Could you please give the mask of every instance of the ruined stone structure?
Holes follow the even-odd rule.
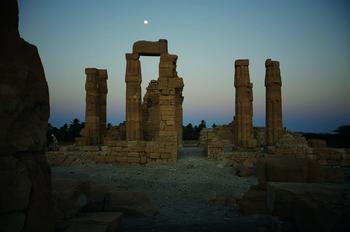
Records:
[[[253,113],[253,108],[252,104],[253,100],[253,96],[252,89],[253,85],[250,81],[248,65],[249,65],[249,60],[235,60],[235,66],[234,85],[236,89],[235,107],[234,128],[234,144],[239,147],[245,148],[256,147],[256,141],[253,134],[253,125],[252,121]]]
[[[271,59],[267,59],[265,63],[266,71],[265,81],[266,93],[266,126],[265,130],[266,134],[265,136],[266,140],[266,145],[275,145],[279,140],[283,134],[282,115],[281,87],[282,84],[281,79],[280,70],[278,61],[272,61]]]
[[[78,145],[98,145],[103,144],[103,139],[106,134],[106,99],[108,90],[107,87],[107,78],[108,80],[107,70],[103,69],[89,68],[85,68],[86,78],[86,82],[85,86],[86,92],[86,101],[85,124],[85,128],[81,132],[82,137],[77,138],[76,141]]]
[[[100,145],[98,149],[98,154],[93,159],[98,163],[128,163],[135,164],[176,162],[177,158],[177,151],[178,147],[182,146],[182,135],[183,113],[182,106],[183,100],[182,91],[184,86],[182,78],[178,77],[176,69],[177,55],[168,54],[167,41],[163,39],[154,42],[150,41],[139,41],[134,43],[132,53],[126,55],[126,73],[125,77],[126,87],[126,121],[118,126],[113,127],[106,131],[106,117],[107,71],[91,68],[86,68],[86,125],[82,132],[82,137],[76,139],[76,145]],[[150,81],[142,102],[141,83],[142,82],[141,71],[140,56],[160,56],[159,71],[159,79]],[[77,150],[96,152],[96,147],[92,146],[80,146]]]
[[[182,143],[182,109],[183,95],[182,97],[183,83],[182,78],[177,76],[176,67],[177,56],[168,53],[167,40],[160,40],[155,42],[147,41],[139,41],[134,43],[133,48],[133,53],[126,55],[126,75],[125,79],[126,83],[126,139],[129,141],[136,141],[140,140],[151,141],[174,141],[179,147]],[[139,58],[141,56],[160,56],[159,72],[159,76],[158,80],[152,80],[149,85],[142,103],[141,96],[141,68]]]
[[[49,93],[44,71],[37,48],[20,37],[18,29],[18,5],[16,0],[6,0],[0,2],[0,13],[1,17],[0,24],[1,29],[0,44],[0,139],[0,184],[1,188],[0,195],[0,231],[19,231],[23,232],[38,231],[54,232],[54,211],[53,207],[50,168],[45,157],[46,135],[50,110],[49,101]]]

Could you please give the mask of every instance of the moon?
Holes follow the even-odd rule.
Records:
[[[148,24],[148,20],[144,20],[144,24],[147,25]]]

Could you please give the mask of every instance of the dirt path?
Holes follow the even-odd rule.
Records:
[[[200,148],[184,148],[180,155],[177,163],[173,165],[149,165],[145,166],[105,165],[100,165],[93,167],[55,167],[52,171],[54,176],[69,176],[73,178],[88,178],[96,182],[124,188],[133,191],[145,192],[153,204],[158,205],[160,213],[155,216],[142,218],[124,217],[121,226],[121,231],[238,231],[256,231],[255,228],[260,228],[260,231],[270,231],[279,224],[274,218],[267,216],[253,216],[248,217],[240,216],[236,207],[217,202],[213,203],[210,199],[220,199],[224,197],[237,196],[248,190],[249,186],[256,183],[256,177],[238,177],[233,174],[232,169],[225,162],[207,160]]]

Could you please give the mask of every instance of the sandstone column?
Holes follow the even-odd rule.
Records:
[[[266,124],[265,133],[266,145],[273,145],[277,143],[283,133],[282,114],[281,87],[282,85],[279,65],[279,61],[272,61],[271,59],[267,59],[265,63],[266,71],[265,79],[266,95]]]
[[[107,129],[106,120],[107,116],[106,114],[107,108],[106,110],[107,96],[108,90],[107,85],[107,81],[108,77],[107,70],[103,69],[99,69],[101,70],[98,70],[98,83],[99,103],[99,108],[100,114],[99,118],[100,130],[100,139],[101,143],[103,143],[103,139],[106,134]]]
[[[126,137],[128,141],[135,140],[142,140],[142,130],[141,126],[142,122],[141,114],[142,116],[141,99],[141,70],[139,58],[139,54],[126,54],[127,67],[126,68],[126,75],[125,79],[126,83]]]
[[[98,87],[99,82],[98,73],[98,69],[94,68],[85,68],[86,78],[86,82],[85,86],[86,92],[86,103],[85,124],[85,128],[83,136],[87,138],[87,145],[96,145],[100,144],[100,109],[99,111],[100,101]]]
[[[253,102],[252,85],[250,81],[248,65],[249,65],[249,60],[235,60],[235,68],[234,85],[236,89],[235,106],[234,136],[234,142],[236,146],[247,148],[256,146],[256,141],[253,136],[253,126],[252,121],[253,113],[252,100]]]
[[[175,100],[176,107],[175,112],[176,125],[177,129],[177,134],[178,146],[181,147],[182,147],[183,137],[183,110],[182,106],[184,98],[182,95],[183,86],[183,82],[182,84],[182,87],[175,90],[176,91]]]

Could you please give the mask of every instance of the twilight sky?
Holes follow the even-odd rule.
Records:
[[[282,80],[282,93],[284,126],[289,129],[301,131],[328,132],[340,125],[350,124],[350,1],[324,1],[303,0],[291,1],[269,0],[262,1],[232,0],[223,1],[189,0],[149,0],[145,1],[127,0],[61,0],[57,1],[37,0],[19,0],[20,14],[20,32],[22,37],[37,46],[43,63],[50,93],[51,114],[50,122],[56,126],[60,126],[76,117],[84,121],[85,101],[85,67],[104,68],[108,70],[108,121],[114,124],[122,122],[125,117],[125,53],[132,52],[132,44],[138,40],[157,40],[161,38],[167,39],[169,53],[178,55],[178,75],[184,78],[184,124],[191,122],[197,124],[202,119],[206,120],[208,125],[230,123],[234,114],[234,93],[233,79],[235,59],[249,59],[250,78],[253,83],[254,105],[254,126],[265,126],[265,89],[264,84],[265,70],[264,63],[267,58],[280,61]],[[150,80],[158,78],[158,69],[159,57],[142,57],[142,95]],[[149,20],[148,26],[144,24],[143,20]]]

